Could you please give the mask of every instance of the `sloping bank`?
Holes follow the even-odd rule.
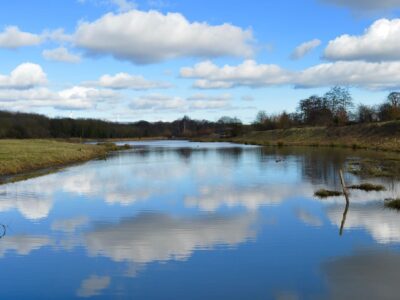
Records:
[[[387,151],[400,152],[400,121],[393,121],[389,122],[355,125],[340,127],[317,127],[295,128],[279,130],[259,131],[253,131],[237,137],[229,138],[224,138],[206,137],[199,140],[203,141],[229,141],[239,143],[255,144],[259,145],[284,146],[318,146],[347,147],[361,149],[365,149]]]
[[[0,183],[7,177],[14,175],[27,173],[39,170],[52,169],[76,163],[87,161],[92,159],[105,157],[109,152],[127,148],[127,146],[117,146],[111,143],[107,143],[94,145],[90,144],[83,144],[59,141],[51,140],[0,140]]]

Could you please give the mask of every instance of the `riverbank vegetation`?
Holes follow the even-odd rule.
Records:
[[[94,145],[74,143],[51,140],[0,140],[0,176],[12,175],[42,169],[58,167],[74,163],[82,162],[97,158],[105,157],[109,152],[118,150],[127,147],[125,146],[120,147],[110,143]]]

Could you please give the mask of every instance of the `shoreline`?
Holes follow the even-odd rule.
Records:
[[[381,152],[391,152],[395,154],[400,154],[400,121],[391,121],[393,122],[378,123],[362,125],[352,125],[340,127],[304,127],[285,129],[279,129],[264,131],[251,131],[235,137],[224,138],[213,136],[194,138],[193,141],[208,142],[230,142],[242,144],[247,144],[263,146],[276,146],[280,147],[287,146],[295,146],[345,148],[376,151]]]
[[[118,146],[112,143],[104,142],[97,144],[84,144],[55,140],[15,140],[0,140],[0,185],[23,180],[55,172],[67,167],[97,159],[106,158],[110,153],[131,148],[125,145],[123,146]]]

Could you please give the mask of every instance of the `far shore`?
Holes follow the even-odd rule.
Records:
[[[192,139],[195,141],[208,142],[228,142],[266,146],[300,146],[323,147],[336,147],[400,153],[400,121],[385,122],[337,127],[309,127],[271,130],[263,131],[252,131],[233,137],[228,137],[210,136]]]
[[[128,148],[130,146],[117,146],[114,142],[161,140],[172,139],[165,137],[143,137],[145,138],[105,139],[82,139],[78,138],[68,139],[0,139],[0,183],[22,180],[32,176],[42,175],[42,173],[50,172],[62,167],[95,159],[104,158],[111,152]],[[398,167],[400,148],[400,120],[391,122],[337,127],[315,127],[297,128],[263,131],[250,131],[234,137],[225,137],[213,135],[204,137],[186,138],[200,142],[230,142],[242,144],[250,144],[264,146],[273,146],[278,147],[291,146],[336,147],[382,151],[390,153],[391,165],[397,165],[393,169]],[[382,174],[368,165],[369,169],[376,175]],[[394,172],[400,174],[400,170]]]

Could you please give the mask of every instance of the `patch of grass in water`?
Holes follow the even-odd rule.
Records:
[[[323,189],[321,189],[317,191],[313,194],[317,197],[321,199],[331,197],[340,196],[344,193],[338,191],[334,191]]]
[[[380,185],[376,185],[369,183],[365,183],[357,185],[352,185],[347,188],[352,189],[362,190],[367,192],[374,191],[385,191],[386,189],[384,186]]]
[[[400,198],[396,198],[398,199],[385,199],[385,207],[393,209],[400,210]]]
[[[123,150],[127,150],[132,148],[133,147],[128,144],[120,145],[116,145],[115,143],[109,142],[100,142],[102,143],[97,143],[98,146],[102,146],[102,147],[106,148],[107,151],[114,151]]]

